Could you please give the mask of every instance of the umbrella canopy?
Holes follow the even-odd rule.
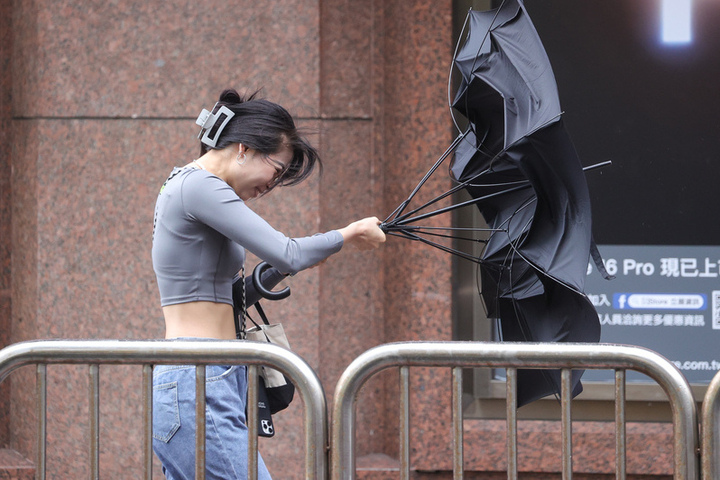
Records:
[[[490,234],[479,262],[483,298],[489,317],[500,319],[502,341],[547,342],[599,342],[600,326],[596,311],[583,292],[588,261],[591,255],[600,262],[591,234],[591,206],[584,170],[562,120],[557,86],[547,54],[521,0],[505,0],[499,9],[468,13],[469,33],[453,64],[463,78],[451,106],[467,118],[468,126],[448,150],[455,152],[449,173],[458,184],[452,191],[464,188],[473,199],[460,205],[476,204],[489,227]],[[518,406],[560,391],[560,372],[555,370],[524,370],[518,372]],[[416,209],[409,214],[401,214],[409,199],[383,226],[390,232],[399,232],[409,238],[420,240],[419,227],[406,228],[421,219],[449,209],[418,215]],[[580,380],[583,371],[574,371],[572,379],[574,396],[582,391]]]

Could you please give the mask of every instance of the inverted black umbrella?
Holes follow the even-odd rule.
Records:
[[[556,83],[547,54],[521,0],[506,0],[496,10],[468,12],[469,34],[454,58],[454,66],[463,78],[451,105],[467,119],[468,127],[461,133],[410,195],[381,226],[387,233],[424,242],[479,264],[483,298],[489,317],[500,319],[501,340],[532,342],[599,342],[600,327],[596,311],[583,292],[588,261],[591,255],[603,272],[601,259],[592,239],[590,198],[583,168],[563,123]],[[476,205],[489,227],[484,239],[476,238],[474,229],[432,228],[418,226],[421,220],[469,205]],[[556,370],[523,370],[518,372],[518,406],[560,391],[560,372]],[[452,153],[450,176],[456,183],[455,187],[419,207],[406,211],[422,185]],[[485,242],[482,255],[476,257],[435,240],[437,236]],[[470,194],[472,200],[427,212],[430,206],[463,188]],[[581,371],[573,371],[573,396],[582,392]]]

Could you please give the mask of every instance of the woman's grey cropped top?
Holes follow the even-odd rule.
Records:
[[[232,283],[245,261],[245,248],[285,274],[293,274],[317,263],[340,250],[343,244],[343,236],[336,230],[303,238],[289,238],[276,230],[249,208],[226,182],[206,171],[190,167],[175,168],[161,190],[156,203],[152,251],[153,266],[157,279],[162,306],[195,301],[207,301],[232,304]]]

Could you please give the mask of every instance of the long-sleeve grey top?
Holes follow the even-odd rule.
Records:
[[[226,182],[206,171],[191,167],[175,168],[161,190],[156,203],[152,251],[152,259],[160,293],[162,306],[197,301],[207,301],[232,304],[232,283],[244,262],[246,249],[275,267],[278,271],[267,271],[263,277],[269,280],[266,284],[270,286],[280,280],[279,272],[292,274],[316,264],[339,250],[343,244],[343,236],[336,230],[301,238],[290,238],[277,231],[245,204]],[[248,306],[255,300],[248,297]]]

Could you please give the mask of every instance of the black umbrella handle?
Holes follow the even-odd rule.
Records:
[[[290,288],[286,287],[278,291],[272,291],[264,286],[261,279],[262,273],[269,268],[271,268],[271,265],[263,261],[256,266],[253,271],[253,281],[256,289],[260,294],[263,297],[270,300],[280,300],[288,297],[291,293]]]

